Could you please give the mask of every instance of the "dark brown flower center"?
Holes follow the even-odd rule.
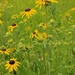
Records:
[[[16,26],[16,24],[12,24],[12,26]]]
[[[9,63],[10,64],[12,65],[16,62],[14,60],[10,60]]]
[[[50,1],[46,1],[45,4],[46,6],[50,5]]]
[[[45,26],[45,24],[41,24],[44,26]]]
[[[2,49],[2,51],[6,51],[6,49]]]
[[[24,10],[26,11],[30,11],[32,9],[28,8],[26,9]]]
[[[36,34],[36,32],[33,32],[33,34]]]
[[[25,49],[28,50],[28,48],[29,47],[25,46]]]
[[[51,3],[48,1],[46,1],[46,3]]]

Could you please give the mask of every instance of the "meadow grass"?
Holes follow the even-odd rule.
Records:
[[[75,1],[73,0],[67,1],[69,0],[58,0],[58,3],[52,3],[48,5],[43,5],[41,9],[38,8],[40,7],[36,7],[36,1],[38,0],[28,0],[30,1],[24,0],[0,0],[0,14],[1,12],[0,19],[0,75],[38,75],[75,75],[75,37],[75,8],[74,10],[70,10],[74,7],[75,7]],[[30,18],[27,18],[26,15],[22,18],[21,12],[24,11],[26,10],[24,9],[32,9],[32,8],[36,10],[36,13],[30,16]],[[13,60],[15,61],[15,65],[14,67],[17,66],[17,69],[10,72],[9,73],[10,69],[11,71],[10,66],[7,70],[5,66],[7,63],[7,61],[9,61],[9,65],[11,60]],[[18,63],[16,64],[17,61],[21,63],[20,64]],[[12,16],[17,15],[14,17]],[[15,25],[16,23],[16,27]],[[13,57],[14,59],[12,59]],[[14,60],[16,59],[18,60]],[[12,64],[11,66],[13,66]]]

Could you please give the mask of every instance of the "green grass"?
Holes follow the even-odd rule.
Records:
[[[68,15],[68,11],[73,7],[75,7],[75,1],[73,0],[67,1],[69,0],[62,1],[64,0],[58,0],[59,3],[58,4],[54,3],[52,3],[51,8],[46,6],[43,6],[42,9],[36,8],[36,0],[28,0],[30,1],[24,0],[8,0],[6,6],[5,5],[6,1],[5,3],[4,0],[0,0],[0,13],[2,13],[2,17],[0,17],[0,21],[1,19],[3,22],[3,24],[0,24],[0,50],[4,48],[6,49],[10,49],[11,53],[9,55],[1,54],[0,52],[0,75],[15,75],[14,72],[10,73],[6,70],[5,65],[7,60],[8,61],[12,58],[16,58],[20,63],[20,64],[16,73],[16,75],[75,75],[75,14],[75,10],[70,12],[70,16],[67,18],[65,14],[66,12]],[[35,31],[37,29],[41,35],[44,32],[46,32],[48,36],[49,37],[40,41],[35,38],[30,38],[31,33]],[[28,20],[27,17],[21,18],[23,17],[19,14],[27,8],[34,8],[37,12],[37,13],[31,16]],[[8,35],[6,35],[8,31],[8,27],[13,23],[19,24],[18,25],[18,27],[14,28],[12,32]],[[39,27],[39,24],[43,22],[47,24],[47,28],[45,29],[42,28],[44,27]],[[17,14],[18,16],[18,18],[16,19],[12,19],[12,15],[14,15]],[[53,23],[51,23],[51,19],[54,19]],[[27,30],[28,27],[30,27],[30,30]],[[42,12],[46,14],[44,15],[42,15]],[[26,20],[27,18],[27,21],[25,22],[23,21]],[[14,50],[16,51],[11,51]]]

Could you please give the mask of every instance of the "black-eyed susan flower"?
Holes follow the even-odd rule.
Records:
[[[40,7],[40,10],[43,5],[47,5],[49,3],[58,3],[58,1],[54,0],[40,0],[36,1],[37,6],[36,4],[36,7],[40,6],[38,7]]]
[[[47,24],[45,23],[41,23],[38,25],[43,27],[43,29],[45,29],[47,28]]]
[[[39,6],[41,10],[41,7],[46,4],[46,0],[37,0],[36,3],[37,4],[36,7],[38,7]]]
[[[0,54],[4,54],[9,55],[10,51],[9,49],[0,49]]]
[[[12,25],[8,27],[8,32],[14,31],[12,30],[17,27],[18,27],[18,25],[14,23],[13,25],[12,23]]]
[[[29,45],[25,46],[22,50],[23,51],[27,51],[28,50],[30,46]]]
[[[52,24],[56,21],[52,18],[50,20],[51,25]]]
[[[35,15],[36,11],[37,10],[28,8],[26,9],[24,10],[26,11],[21,12],[22,18],[25,16],[27,16],[29,19],[34,13]]]
[[[8,48],[9,51],[14,52],[16,51],[16,48]]]
[[[45,40],[48,36],[46,32],[43,32],[42,35],[42,36]]]
[[[55,29],[57,33],[58,31],[59,33],[60,29],[56,27]]]
[[[38,32],[38,30],[36,30],[32,33],[31,33],[30,37],[33,38],[35,37],[36,39]]]
[[[30,48],[27,46],[25,46],[25,50],[28,50]]]
[[[19,42],[17,46],[19,47],[17,48],[23,48],[24,45],[23,42]]]
[[[38,37],[37,35],[36,38],[38,41],[42,41],[43,40],[42,33],[38,33]]]
[[[30,44],[26,45],[24,45],[24,47],[20,50],[24,51],[27,51],[34,46]]]
[[[8,44],[12,44],[14,42],[13,39],[9,39],[7,43]]]
[[[53,3],[58,3],[58,1],[56,0],[47,0]]]
[[[15,58],[10,59],[9,61],[7,61],[5,66],[7,71],[8,69],[9,71],[10,72],[17,71],[19,64],[20,66],[20,62],[18,62]]]
[[[41,40],[47,39],[48,36],[46,32],[42,32],[44,33],[38,33],[37,37],[35,38],[39,41],[43,41]]]

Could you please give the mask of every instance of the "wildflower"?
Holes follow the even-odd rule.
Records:
[[[27,51],[30,47],[30,45],[28,45],[24,47],[24,50]]]
[[[56,27],[55,29],[57,33],[58,31],[59,33],[60,29]]]
[[[51,25],[52,24],[56,21],[52,18],[50,20]]]
[[[38,41],[42,41],[43,39],[42,33],[38,33],[38,37],[37,35],[36,38]]]
[[[3,48],[5,49],[0,49],[0,53],[3,54],[9,55],[10,51],[11,50],[7,49]]]
[[[15,52],[16,50],[16,48],[10,48],[12,52]]]
[[[28,26],[26,30],[30,30],[30,26]]]
[[[0,25],[4,24],[3,23],[2,19],[1,21],[0,19]]]
[[[75,28],[75,25],[71,26],[74,28]]]
[[[21,38],[20,41],[24,41],[24,38]]]
[[[68,18],[70,17],[70,13],[65,13],[65,17]]]
[[[69,31],[68,34],[71,35],[73,33]]]
[[[5,49],[5,46],[3,44],[1,47],[0,45],[0,49]]]
[[[9,51],[14,52],[16,51],[16,48],[8,48]]]
[[[36,7],[38,7],[39,6],[41,10],[41,7],[46,4],[46,0],[39,0],[35,3],[37,4]]]
[[[12,25],[8,27],[8,30],[9,32],[14,31],[12,30],[18,26],[17,24],[12,24]]]
[[[58,3],[58,1],[54,0],[39,0],[35,3],[37,4],[36,7],[38,7],[39,6],[41,10],[41,8],[43,5],[48,5],[50,3]]]
[[[44,27],[42,28],[44,29],[48,28],[47,27],[46,23],[40,23],[39,27],[40,26]]]
[[[26,11],[21,12],[22,18],[25,16],[27,16],[29,19],[34,13],[35,15],[36,11],[37,10],[28,8],[26,9],[24,10]]]
[[[72,12],[73,11],[75,10],[75,7],[71,8]]]
[[[30,57],[33,57],[34,55],[35,54],[30,54]]]
[[[23,51],[27,51],[33,46],[30,44],[26,45],[21,49]]]
[[[10,44],[12,44],[13,43],[13,39],[9,39],[7,43]]]
[[[20,21],[20,24],[23,24],[23,21]]]
[[[22,20],[25,22],[27,22],[27,19]]]
[[[64,45],[68,45],[68,42],[64,41],[66,42],[63,42]]]
[[[48,0],[53,3],[58,3],[58,1],[56,0]]]
[[[71,21],[75,23],[75,20],[73,20]]]
[[[17,71],[18,67],[20,63],[21,62],[19,62],[15,60],[17,59],[13,58],[8,61],[7,62],[5,66],[7,71],[8,68],[9,72]]]
[[[45,31],[43,34],[42,32],[42,36],[45,40],[48,36],[46,32]]]
[[[24,47],[23,46],[23,43],[21,42],[19,42],[17,46],[20,48]]]
[[[25,50],[28,50],[30,48],[27,46],[25,46]]]
[[[5,37],[7,37],[12,34],[10,32],[6,32]]]
[[[14,15],[12,15],[12,19],[17,19],[18,17],[18,15],[16,14]]]
[[[52,38],[54,36],[50,34],[49,36],[48,34],[48,38]]]
[[[45,12],[41,12],[43,16],[47,14]]]
[[[33,33],[32,32],[30,37],[32,38],[37,37],[38,31],[39,30],[35,30]]]
[[[45,32],[43,33],[38,33],[38,34],[37,38],[36,36],[37,40],[41,41],[47,38],[48,36]]]

